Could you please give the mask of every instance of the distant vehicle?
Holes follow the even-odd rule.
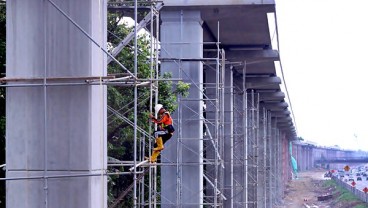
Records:
[[[360,173],[356,173],[356,176],[361,176],[361,174]]]
[[[329,171],[325,173],[324,176],[325,177],[331,177],[332,175],[333,174]]]
[[[348,180],[350,181],[354,181],[354,179],[351,175]]]
[[[362,179],[359,175],[357,178],[357,181],[362,181]]]

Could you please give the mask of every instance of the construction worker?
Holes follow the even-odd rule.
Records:
[[[150,113],[149,118],[151,118],[152,122],[157,123],[157,131],[154,132],[155,142],[151,158],[149,158],[150,162],[156,162],[157,158],[162,150],[164,149],[164,143],[169,140],[172,136],[175,130],[172,124],[173,122],[169,112],[165,109],[164,110],[163,105],[159,104],[158,103],[155,107],[155,113],[157,114],[158,118],[156,118],[151,114]]]

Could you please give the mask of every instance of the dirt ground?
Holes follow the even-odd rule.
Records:
[[[298,179],[293,180],[287,187],[283,206],[279,206],[279,208],[301,208],[306,207],[317,208],[333,208],[330,204],[332,200],[322,201],[318,201],[316,197],[321,195],[328,194],[333,191],[322,187],[324,176],[325,170],[316,170],[314,171],[303,172],[298,174]]]

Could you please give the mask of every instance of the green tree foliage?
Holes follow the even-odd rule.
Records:
[[[134,156],[133,152],[134,148],[134,130],[133,126],[124,121],[109,111],[108,116],[108,157],[124,161],[132,161]],[[134,87],[108,86],[108,106],[119,111],[119,113],[133,122],[134,120]],[[177,95],[187,96],[190,85],[185,83],[181,82],[175,84],[171,81],[159,81],[159,98],[158,102],[171,112],[175,111],[177,107]],[[142,79],[149,78],[154,73],[150,68],[150,46],[148,37],[142,34],[137,41],[138,45],[137,49],[138,53],[138,77]],[[123,13],[110,13],[108,16],[108,42],[113,46],[115,46],[134,29],[125,24],[118,24],[122,17]],[[150,87],[138,87],[138,111],[137,120],[138,126],[148,132],[150,124],[148,117],[150,110]],[[109,203],[113,202],[133,181],[132,175],[122,175],[118,176],[111,176],[108,183],[109,195]],[[120,62],[128,69],[134,73],[134,41],[130,41],[130,45],[126,46],[116,58]],[[108,67],[108,73],[118,76],[127,73],[118,64],[111,62]],[[119,207],[132,207],[132,196],[128,194],[121,203]],[[130,167],[120,168],[114,167],[108,170],[112,172],[119,171],[126,171]],[[171,73],[166,73],[160,78],[167,79],[171,78]],[[144,138],[148,144],[148,138],[138,132],[137,138]],[[146,154],[148,157],[148,149],[146,145]]]
[[[6,53],[6,8],[5,4],[0,4],[0,77],[3,77],[5,73]],[[5,162],[5,89],[0,87],[0,164],[4,164]],[[0,207],[5,207],[5,183],[4,181],[0,181]],[[0,177],[5,177],[5,171],[0,169]]]

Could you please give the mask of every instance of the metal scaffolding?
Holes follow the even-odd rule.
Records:
[[[224,87],[223,83],[224,79],[225,61],[223,50],[218,49],[218,58],[212,58],[189,59],[167,58],[161,58],[160,62],[172,62],[176,64],[176,70],[179,70],[180,80],[191,80],[191,78],[186,72],[182,70],[182,64],[188,61],[201,61],[204,65],[206,71],[215,74],[215,79],[201,83],[205,86],[202,92],[195,82],[189,81],[197,91],[199,90],[204,99],[198,99],[178,98],[178,109],[176,115],[177,137],[177,159],[171,164],[176,166],[176,173],[177,177],[176,184],[176,201],[171,201],[169,206],[181,207],[183,202],[181,196],[183,191],[188,191],[182,181],[182,169],[191,166],[201,166],[203,169],[203,180],[204,184],[203,195],[203,206],[223,206],[223,201],[227,199],[224,195],[223,178],[223,171],[224,167],[223,160],[223,143],[224,133],[223,129],[224,117]],[[199,113],[192,109],[184,102],[203,102],[205,107],[203,110],[203,115],[199,115],[201,120],[203,120],[204,134],[203,138],[186,138],[181,135],[182,127],[187,121],[182,120],[182,113],[183,109],[190,110],[194,115]],[[183,149],[188,150],[194,154],[199,156],[203,162],[197,163],[187,163],[183,161]],[[185,144],[184,140],[203,139],[203,152],[197,152]],[[219,43],[198,43],[201,44],[214,44],[219,45]],[[159,200],[156,204],[160,204]]]
[[[134,97],[133,101],[134,121],[124,115],[123,109],[114,109],[108,105],[109,119],[120,119],[133,129],[134,135],[133,142],[134,154],[131,161],[122,161],[112,158],[108,159],[108,169],[102,174],[69,175],[16,178],[6,178],[1,180],[28,180],[32,179],[45,180],[45,185],[49,179],[65,177],[79,177],[116,175],[122,177],[133,178],[133,182],[110,204],[111,208],[118,207],[124,197],[130,195],[133,201],[133,207],[159,207],[163,198],[158,185],[160,170],[163,166],[176,166],[176,201],[172,201],[170,205],[181,207],[183,191],[188,191],[182,181],[183,169],[190,166],[198,166],[203,169],[203,203],[197,206],[210,207],[224,207],[224,203],[228,200],[232,202],[231,206],[251,208],[262,207],[272,207],[283,196],[282,163],[281,158],[284,150],[282,144],[282,136],[280,131],[277,127],[277,121],[267,109],[260,107],[260,93],[253,89],[246,89],[246,62],[244,65],[243,76],[235,78],[233,86],[229,87],[225,85],[225,70],[232,70],[231,63],[226,62],[224,49],[220,48],[220,41],[209,43],[197,43],[202,45],[207,44],[214,44],[216,56],[197,59],[189,59],[173,57],[160,58],[159,53],[164,49],[158,40],[159,34],[159,11],[163,6],[161,1],[126,2],[114,2],[109,5],[109,9],[133,11],[135,21],[134,30],[117,44],[111,53],[104,49],[62,10],[50,0],[48,1],[95,44],[108,56],[108,63],[113,61],[119,65],[125,74],[117,76],[55,78],[44,77],[36,80],[18,79],[1,79],[2,87],[42,87],[46,90],[47,86],[64,86],[97,85],[113,87],[118,86],[134,88]],[[140,162],[145,160],[146,153],[151,151],[153,144],[152,129],[146,130],[140,127],[137,120],[138,92],[138,87],[147,87],[151,90],[149,96],[150,110],[158,101],[158,82],[164,80],[159,78],[159,67],[162,63],[169,62],[175,63],[180,77],[168,80],[190,80],[190,76],[182,69],[182,64],[189,61],[198,61],[203,63],[204,67],[205,80],[202,84],[203,90],[192,81],[192,87],[200,91],[204,99],[190,99],[179,97],[175,121],[177,140],[177,159],[168,163],[144,164],[129,171],[129,167],[136,166]],[[146,27],[150,40],[150,68],[153,73],[149,79],[139,79],[137,73],[137,33]],[[183,138],[181,129],[185,122],[182,118],[183,109],[192,110],[193,114],[198,114],[203,122],[203,138]],[[134,69],[129,70],[115,58],[119,53],[134,38]],[[183,161],[183,149],[189,150],[200,157],[202,162],[196,163],[187,163]],[[183,141],[190,139],[198,139],[203,141],[203,152],[198,152],[189,148]],[[233,120],[229,121],[224,117],[227,112],[225,105],[228,102],[225,97],[230,93],[234,108],[232,114]],[[231,149],[233,153],[230,160],[225,162],[225,144],[225,139],[231,139]],[[204,107],[202,114],[190,108],[186,102],[203,102]],[[231,168],[231,183],[225,187],[225,166]],[[233,125],[233,132],[226,131],[225,125]],[[138,17],[139,9],[147,12],[145,16]],[[44,193],[47,199],[47,189]],[[185,43],[171,43],[175,44],[187,44]]]
[[[178,97],[178,107],[174,121],[177,128],[176,132],[177,154],[177,160],[164,163],[158,163],[154,165],[143,165],[134,172],[134,185],[129,186],[126,190],[121,193],[116,202],[111,205],[112,208],[118,206],[119,202],[124,197],[131,193],[133,197],[135,206],[140,207],[156,207],[160,205],[163,198],[164,198],[158,190],[157,179],[160,174],[158,167],[163,166],[175,166],[177,179],[176,190],[176,201],[169,202],[173,206],[180,207],[183,202],[181,197],[183,191],[187,191],[182,181],[182,169],[191,166],[199,166],[203,168],[203,180],[204,184],[203,195],[203,206],[223,206],[223,201],[227,199],[224,195],[224,165],[223,161],[224,153],[224,95],[225,57],[224,50],[219,49],[220,42],[206,43],[197,43],[200,44],[215,44],[217,47],[217,56],[197,59],[189,59],[172,57],[158,58],[159,50],[165,50],[165,47],[160,47],[156,38],[150,40],[155,49],[152,53],[154,58],[151,59],[151,67],[155,66],[156,75],[158,75],[158,68],[159,64],[170,62],[175,64],[179,75],[178,80],[189,80],[193,87],[201,92],[204,99],[198,100]],[[198,138],[184,138],[181,133],[181,128],[185,123],[182,118],[182,113],[183,109],[190,109],[195,115],[197,112],[185,104],[187,102],[203,102],[206,106],[203,111],[203,115],[199,115],[203,122],[205,132],[203,138],[199,138],[204,144],[203,152],[196,152],[185,145],[184,141]],[[190,61],[199,61],[203,63],[206,70],[210,71],[216,74],[214,80],[200,84],[204,86],[203,92],[195,83],[191,81],[191,77],[182,69],[182,64]],[[137,127],[139,132],[144,134],[144,137],[140,139],[135,148],[140,150],[136,153],[140,156],[132,161],[120,161],[110,162],[110,166],[129,166],[143,160],[144,154],[146,148],[150,149],[153,145],[143,143],[150,137],[150,133],[145,132]],[[188,150],[202,158],[202,162],[195,164],[183,162],[183,149]],[[152,23],[154,18],[158,27],[159,13],[151,10],[151,20],[145,18],[141,21]],[[157,104],[158,93],[157,84],[158,77],[156,77],[150,100],[154,97]],[[109,107],[109,109],[114,115],[129,122],[125,117]],[[152,29],[151,25],[151,33],[156,30],[156,34],[150,36],[159,37],[159,28]],[[144,180],[144,174],[148,174],[149,181]],[[126,9],[115,4],[113,8]],[[173,44],[187,44],[185,43],[170,43]],[[140,27],[145,27],[140,23]],[[125,43],[126,38],[121,43]],[[129,35],[127,37],[133,37]]]

